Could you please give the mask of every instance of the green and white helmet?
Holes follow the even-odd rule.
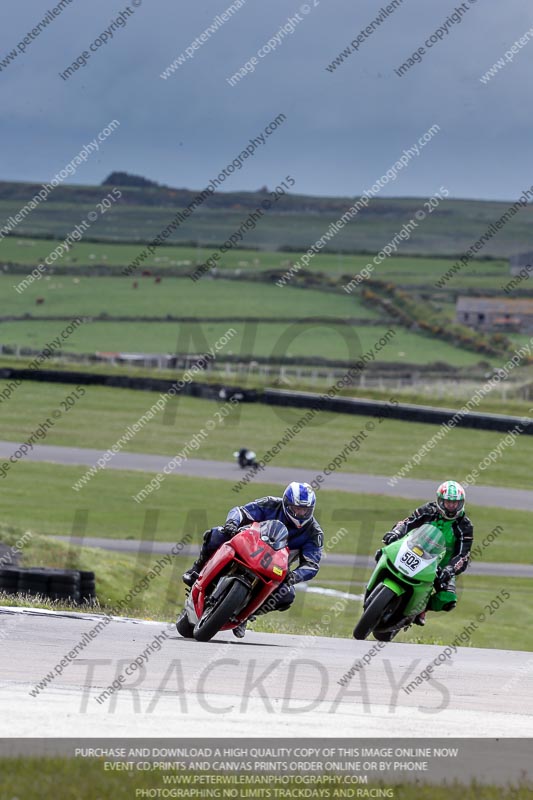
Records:
[[[436,500],[439,510],[445,519],[451,520],[461,516],[464,511],[465,497],[465,491],[461,484],[453,480],[449,480],[442,483],[437,489]]]

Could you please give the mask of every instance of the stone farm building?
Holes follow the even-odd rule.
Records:
[[[497,332],[520,332],[529,333],[533,332],[533,300],[523,299],[515,299],[463,297],[459,297],[456,306],[456,321],[460,323],[479,330]]]

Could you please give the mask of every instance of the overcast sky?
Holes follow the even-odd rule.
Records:
[[[4,133],[0,179],[47,182],[114,118],[120,127],[68,182],[96,184],[114,169],[133,172],[171,186],[202,188],[281,112],[288,120],[224,183],[224,190],[254,190],[265,184],[272,187],[288,174],[296,179],[295,193],[356,196],[369,186],[434,123],[442,130],[381,194],[385,196],[430,196],[444,184],[452,197],[513,200],[533,183],[531,86],[533,41],[527,43],[502,70],[485,85],[479,79],[533,24],[533,7],[525,0],[465,0],[463,18],[401,78],[394,72],[461,4],[448,1],[406,0],[333,73],[325,68],[375,18],[387,3],[349,0],[249,0],[166,81],[159,76],[232,2],[225,0],[130,0],[131,14],[122,28],[65,82],[59,75],[127,8],[125,0],[74,0],[0,72],[0,91]],[[3,0],[0,9],[0,64],[59,0]],[[284,34],[275,51],[260,59],[256,53],[296,13],[300,17],[292,34]],[[232,87],[225,81],[254,56],[258,59],[257,70]]]

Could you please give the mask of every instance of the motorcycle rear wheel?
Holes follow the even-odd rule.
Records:
[[[245,605],[245,601],[249,592],[248,588],[238,581],[234,581],[227,592],[221,599],[215,607],[206,611],[202,616],[194,628],[193,635],[196,640],[204,642],[208,641],[229,621],[231,617]]]
[[[398,597],[388,586],[382,585],[375,593],[374,596],[364,611],[353,632],[353,637],[358,640],[365,640],[377,625],[390,603]]]

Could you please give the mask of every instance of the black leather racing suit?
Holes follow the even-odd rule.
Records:
[[[465,571],[469,563],[471,548],[473,541],[473,526],[469,518],[463,513],[460,517],[450,522],[456,541],[455,549],[448,563],[453,569],[456,576]],[[402,537],[420,525],[438,520],[443,518],[436,502],[429,502],[415,509],[409,516],[395,524],[392,530],[400,533]]]
[[[469,518],[464,513],[455,520],[446,521],[449,525],[455,538],[455,548],[446,565],[453,570],[453,575],[446,588],[446,598],[447,602],[439,607],[433,604],[433,597],[430,601],[429,608],[433,610],[441,610],[450,611],[456,606],[456,594],[455,577],[465,571],[468,567],[473,539],[473,526]],[[445,519],[437,506],[436,502],[429,502],[414,510],[411,515],[395,524],[392,530],[399,533],[401,538],[420,525],[431,522],[441,521]]]

